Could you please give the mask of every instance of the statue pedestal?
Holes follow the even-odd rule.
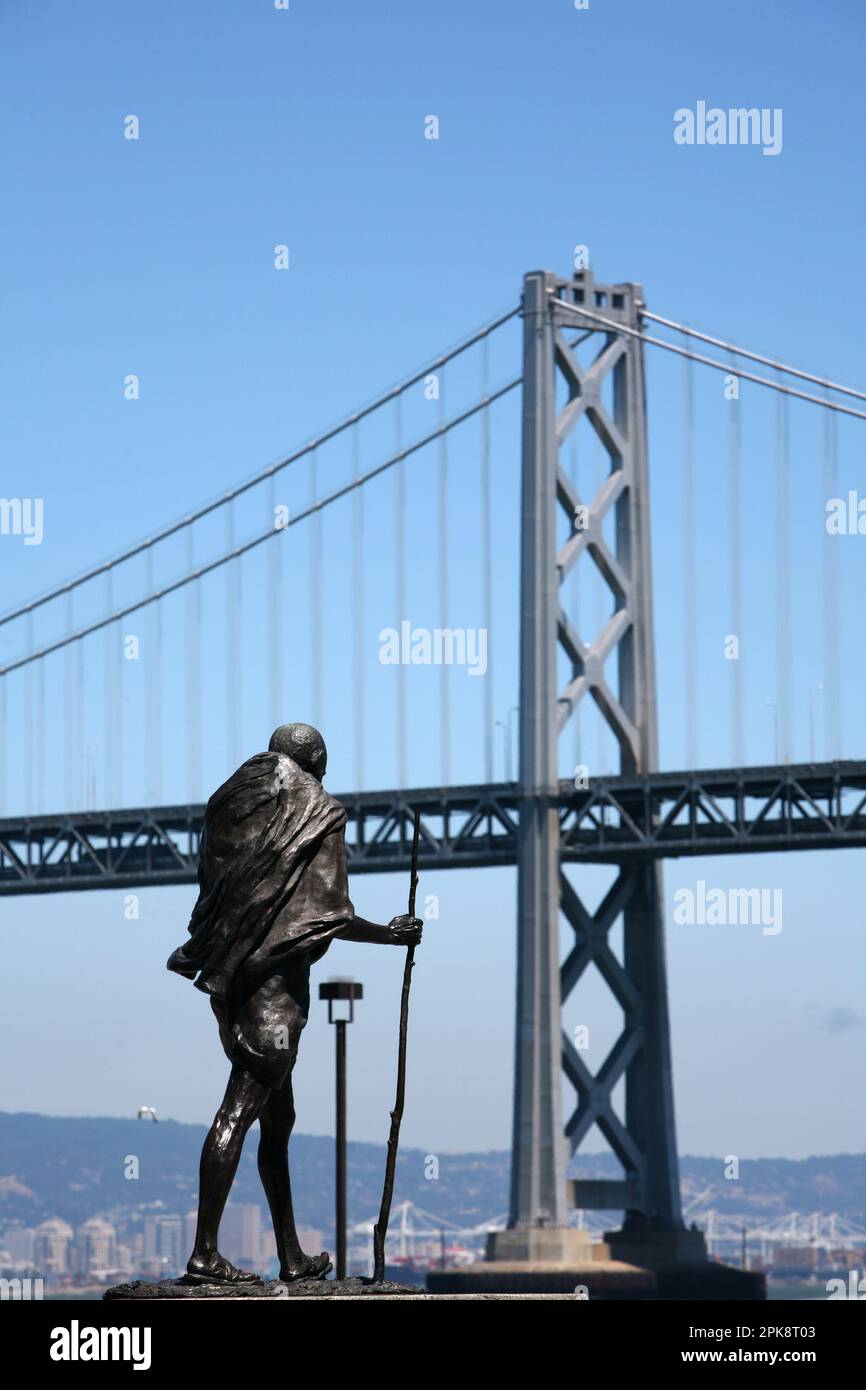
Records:
[[[276,1280],[234,1285],[187,1285],[180,1280],[136,1281],[109,1288],[103,1296],[106,1300],[128,1304],[158,1301],[269,1301],[293,1298],[303,1298],[314,1301],[357,1301],[368,1300],[401,1301],[408,1299],[427,1301],[471,1301],[502,1300],[529,1301],[574,1299],[572,1288],[560,1293],[548,1294],[535,1291],[516,1293],[493,1290],[477,1292],[461,1289],[454,1293],[432,1293],[419,1286],[405,1285],[389,1281],[373,1285],[369,1279],[350,1278],[341,1281],[312,1279],[289,1284]],[[123,1318],[119,1309],[115,1316]]]
[[[308,1279],[287,1283],[278,1280],[247,1282],[235,1284],[189,1284],[180,1279],[169,1279],[153,1282],[138,1280],[109,1288],[103,1296],[104,1300],[117,1301],[164,1300],[236,1300],[240,1299],[281,1300],[291,1298],[356,1297],[424,1297],[425,1291],[422,1287],[389,1282],[374,1284],[368,1279],[352,1278],[343,1280]]]

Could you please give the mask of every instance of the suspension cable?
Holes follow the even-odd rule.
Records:
[[[738,357],[747,358],[785,374],[793,376],[819,386],[866,401],[866,393],[837,383],[779,362],[770,358],[683,325],[647,310],[643,308],[641,316],[664,326],[727,351]]]
[[[731,375],[730,364],[687,350],[663,339],[651,336],[562,300],[556,299],[557,307],[589,319],[612,332],[625,334],[650,345],[657,346],[683,357],[689,357],[693,360]],[[735,374],[740,380],[747,380],[772,389],[782,394],[795,397],[819,405],[827,409],[866,421],[866,413],[840,403],[810,394],[743,370],[737,370]]]
[[[516,305],[434,360],[337,424],[296,450],[225,493],[114,557],[0,617],[0,627],[34,609],[38,608],[132,558],[213,512],[325,444],[422,380],[429,374],[463,353],[521,312],[520,305]]]
[[[282,533],[271,525],[266,531],[205,565],[139,600],[0,668],[0,678],[69,645],[142,608],[165,597],[248,552],[263,542]],[[340,487],[287,520],[283,531],[318,513],[427,445],[503,397],[523,383],[520,375],[448,421],[444,427],[438,427],[368,471]],[[70,584],[68,592],[71,598],[72,588]]]

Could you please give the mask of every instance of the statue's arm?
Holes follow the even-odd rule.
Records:
[[[341,939],[362,943],[409,946],[420,944],[423,924],[420,918],[403,915],[395,917],[387,925],[371,922],[353,912],[353,917],[339,933]],[[348,883],[346,863],[345,830],[336,842],[341,857],[339,867],[342,882]]]
[[[423,924],[420,918],[405,915],[397,916],[387,925],[370,922],[356,914],[348,925],[340,933],[341,939],[372,944],[405,945],[417,945],[421,940]]]

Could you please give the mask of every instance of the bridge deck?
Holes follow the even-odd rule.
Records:
[[[837,762],[599,778],[584,792],[563,781],[558,792],[563,862],[616,864],[656,858],[866,846],[866,761]],[[194,883],[204,806],[192,805],[59,814],[0,820],[0,895]],[[517,783],[343,794],[339,798],[348,810],[347,846],[350,873],[377,873],[408,870],[413,809],[422,811],[420,865],[432,869],[487,867],[516,864],[519,793]]]

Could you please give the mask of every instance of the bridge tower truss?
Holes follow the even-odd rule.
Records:
[[[624,1210],[622,1238],[630,1248],[642,1235],[683,1232],[675,1135],[660,868],[657,862],[624,862],[597,912],[588,911],[563,869],[558,839],[559,735],[588,695],[618,742],[622,774],[656,771],[658,755],[643,343],[624,330],[640,330],[643,301],[641,286],[597,284],[588,269],[567,280],[539,270],[524,279],[520,703],[520,799],[518,849],[518,956],[513,1141],[510,1228],[561,1226],[565,1222],[567,1149],[574,1153],[596,1124],[623,1167],[622,1181],[571,1183],[574,1207]],[[623,1013],[622,1033],[594,1075],[561,1025],[561,1007],[593,961]],[[594,565],[613,597],[612,614],[591,641],[578,631],[563,602],[563,582],[576,566]],[[610,467],[594,498],[580,496],[560,460],[560,449],[584,414],[603,447]],[[578,1106],[563,1124],[561,1069],[577,1091]],[[574,343],[590,333],[598,352],[587,367],[579,362]],[[573,947],[560,961],[560,912],[574,931]],[[622,962],[612,952],[608,933],[623,916]],[[624,1116],[615,1113],[612,1093],[622,1077],[625,1083]],[[558,685],[563,651],[571,674],[563,689]],[[612,509],[614,544],[606,541],[603,522]],[[612,409],[603,403],[603,386],[612,377]],[[569,525],[565,543],[559,509],[564,509]],[[615,681],[605,672],[615,656]]]

